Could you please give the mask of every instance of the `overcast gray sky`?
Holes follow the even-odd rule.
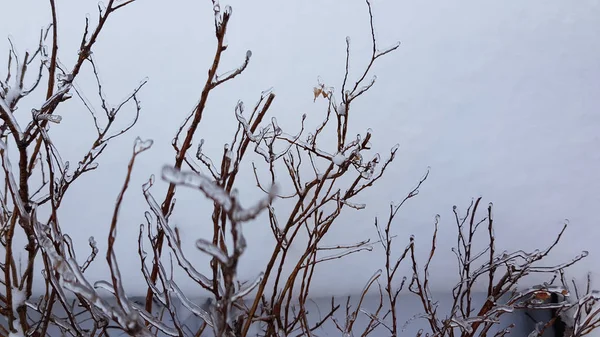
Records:
[[[329,243],[349,243],[376,236],[373,223],[374,216],[386,216],[389,202],[402,200],[430,165],[432,171],[419,196],[406,205],[394,227],[400,251],[412,233],[423,251],[429,246],[435,213],[441,214],[439,255],[432,268],[433,290],[450,290],[456,262],[449,249],[455,243],[452,204],[464,211],[474,196],[494,203],[498,248],[507,250],[543,248],[553,240],[567,218],[571,225],[551,263],[566,261],[586,249],[591,255],[572,269],[571,276],[582,278],[586,272],[600,269],[600,233],[597,211],[600,200],[600,43],[600,1],[401,1],[373,0],[376,30],[381,49],[401,40],[398,51],[382,59],[373,70],[378,77],[377,85],[355,105],[349,134],[374,130],[373,148],[385,155],[394,144],[400,143],[398,156],[383,182],[362,196],[366,210],[346,213],[329,235]],[[140,157],[122,212],[117,245],[128,292],[142,293],[136,238],[145,208],[140,185],[174,157],[170,142],[179,124],[198,99],[215,47],[211,6],[209,0],[140,0],[112,16],[93,51],[109,98],[116,103],[146,77],[150,79],[140,95],[143,107],[141,119],[129,135],[113,143],[96,171],[81,179],[66,198],[61,215],[62,229],[77,240],[79,256],[87,256],[87,236],[94,235],[103,250],[113,205],[123,180],[134,137],[154,138],[154,148]],[[300,116],[306,112],[308,123],[319,123],[325,110],[325,102],[313,103],[313,90],[319,75],[327,85],[340,88],[344,69],[345,36],[351,36],[351,69],[360,70],[368,60],[370,43],[367,9],[363,0],[327,1],[223,0],[234,8],[223,69],[238,67],[249,48],[254,55],[245,74],[214,92],[197,138],[205,138],[207,153],[218,155],[236,127],[233,111],[238,98],[252,106],[264,90],[272,87],[277,96],[271,111],[291,134],[298,130]],[[20,51],[35,48],[40,28],[50,22],[48,1],[4,1],[0,15],[0,50],[7,51],[9,34]],[[322,265],[314,285],[315,295],[352,292],[360,289],[376,269],[384,266],[381,250]],[[71,101],[58,110],[64,121],[50,132],[64,159],[76,162],[90,147],[94,130],[91,118],[80,104]],[[186,251],[200,265],[207,259],[193,249],[194,238],[211,236],[208,223],[211,204],[198,193],[180,190],[173,220],[182,230]],[[86,13],[96,19],[96,1],[58,1],[61,62],[70,68],[76,56]],[[245,227],[249,246],[240,268],[240,278],[251,279],[263,268],[273,243],[267,223],[258,221]],[[77,84],[92,102],[97,102],[88,66]],[[247,201],[259,195],[249,171],[239,188]],[[108,276],[104,258],[86,273],[93,279]],[[162,199],[164,184],[154,188],[158,199]],[[6,64],[7,52],[0,52],[0,64]],[[39,97],[24,102],[32,106],[39,103]]]

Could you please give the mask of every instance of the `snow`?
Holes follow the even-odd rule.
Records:
[[[332,161],[335,165],[340,166],[342,166],[346,160],[346,158],[342,153],[338,153],[332,157]]]
[[[13,288],[12,291],[12,305],[13,311],[16,316],[17,312],[16,310],[25,303],[26,297],[25,292],[24,290],[20,290],[17,288]]]
[[[14,85],[15,86],[11,86],[7,93],[6,92],[5,100],[8,105],[20,98],[20,97],[22,93],[18,86]],[[17,76],[16,79],[18,81],[20,76]]]
[[[25,337],[25,335],[22,330],[20,326],[18,324],[16,327],[16,331],[11,331],[8,336],[11,337]]]
[[[17,121],[14,116],[13,111],[8,104],[6,100],[1,97],[0,98],[0,108],[5,111],[6,115],[7,115],[10,122],[15,128],[17,132],[19,138],[22,138],[22,132],[20,127]]]

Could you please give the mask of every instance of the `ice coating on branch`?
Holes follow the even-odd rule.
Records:
[[[229,257],[218,247],[211,242],[203,239],[198,239],[196,242],[196,247],[203,252],[210,255],[214,257],[222,263],[226,265],[230,263]]]
[[[588,256],[589,252],[584,250],[582,253],[577,256],[569,261],[564,263],[549,267],[532,267],[529,269],[533,272],[546,272],[557,271],[561,269],[565,269],[567,267]],[[535,260],[538,255],[542,254],[537,250],[527,256],[527,260]]]
[[[137,304],[133,303],[132,305],[136,311],[140,314],[140,316],[150,323],[150,324],[158,329],[167,335],[175,337],[179,336],[179,332],[175,329],[169,327],[161,322],[158,321],[154,316],[150,314]]]
[[[109,292],[114,293],[114,289],[113,291],[112,286],[109,282],[102,280],[101,280],[94,283],[94,287],[97,288],[103,289]]]
[[[140,137],[136,137],[134,145],[134,154],[138,154],[149,149],[153,145],[153,141],[152,139],[142,140]]]
[[[92,247],[93,251],[97,252],[98,251],[97,244],[95,240],[94,236],[90,236],[88,240],[89,246]]]
[[[365,179],[371,179],[373,175],[374,172],[372,168],[365,168],[361,173],[361,177]]]
[[[24,290],[20,290],[17,288],[13,287],[12,290],[12,305],[13,313],[18,316],[17,309],[24,304],[26,299],[26,295]]]
[[[244,252],[247,246],[246,240],[243,234],[242,227],[238,225],[240,224],[235,224],[236,228],[237,228],[236,233],[236,244],[235,249],[240,253]]]
[[[178,297],[181,302],[183,306],[195,315],[201,318],[205,321],[208,326],[213,327],[213,322],[211,318],[209,313],[201,307],[192,302],[190,299],[185,296],[181,290],[174,282],[170,282],[169,284],[171,288],[170,290]]]
[[[98,162],[93,162],[88,165],[87,166],[87,170],[91,170],[95,169],[99,166]]]
[[[0,98],[0,109],[4,110],[9,120],[10,124],[12,124],[17,132],[17,135],[21,140],[23,136],[19,125],[14,117],[13,110],[11,110],[7,102],[1,97]]]
[[[382,269],[378,269],[370,278],[367,282],[364,288],[362,293],[366,293],[371,284],[380,277],[382,273]]]
[[[44,113],[48,108],[54,104],[59,102],[59,101],[63,100],[64,97],[72,87],[72,78],[61,81],[62,86],[59,86],[59,90],[56,92],[49,98],[44,102],[39,110],[40,112]]]
[[[256,134],[252,134],[250,125],[243,115],[244,109],[244,105],[242,101],[239,101],[235,108],[235,112],[236,118],[243,128],[246,135],[251,141],[256,143],[260,141],[264,136],[266,132],[266,129],[260,129]]]
[[[381,158],[379,153],[376,153],[373,157],[370,162],[371,167],[374,169],[381,160]]]
[[[15,202],[18,209],[22,217],[27,214],[28,214],[25,209],[25,205],[18,192],[16,191],[20,191],[17,184],[12,170],[12,166],[9,158],[6,143],[0,139],[0,149],[2,153],[2,159],[4,163],[10,189]]]
[[[371,88],[375,83],[377,79],[377,77],[378,76],[374,75],[373,76],[369,82],[365,85],[362,86],[356,90],[354,94],[351,98],[352,99],[356,98],[359,95],[365,92]]]
[[[51,268],[60,275],[59,282],[60,287],[70,291],[84,299],[93,307],[97,308],[107,319],[111,319],[127,332],[139,336],[150,336],[149,332],[141,322],[138,314],[118,307],[112,307],[105,299],[98,295],[94,288],[83,275],[77,262],[72,258],[65,259],[55,250],[54,245],[44,232],[43,225],[37,222],[34,226],[35,236],[40,247],[46,254],[49,259]]]
[[[220,177],[220,173],[210,158],[203,153],[202,150],[205,141],[204,139],[200,139],[196,153],[196,158],[200,160],[203,164],[207,166],[210,171],[214,174]],[[198,165],[194,165],[195,161],[190,158],[189,163],[192,163],[192,165],[196,166]],[[199,167],[195,167],[196,171],[201,171]],[[231,157],[233,154],[229,150]],[[233,160],[232,156],[230,159]],[[186,155],[187,157],[187,152]]]
[[[231,301],[234,302],[241,298],[242,298],[247,295],[255,288],[259,285],[265,275],[262,271],[255,280],[250,284],[244,287],[242,287],[231,297]]]
[[[545,325],[545,322],[537,322],[535,326],[535,329],[526,337],[538,337],[542,335],[542,333],[541,332]]]
[[[164,166],[162,172],[162,178],[166,181],[170,183],[192,187],[199,189],[208,197],[220,205],[227,212],[231,211],[233,204],[232,199],[228,193],[208,178],[202,175],[191,172],[182,172],[170,166]]]
[[[272,131],[276,134],[274,135],[280,135],[282,132],[282,130],[277,121],[276,117],[272,117],[271,122],[273,126],[274,130]]]
[[[205,287],[209,287],[212,282],[212,280],[197,271],[189,261],[185,257],[179,245],[175,244],[175,240],[176,236],[168,222],[164,216],[159,205],[149,191],[150,188],[153,184],[154,180],[154,176],[151,176],[148,182],[143,185],[143,192],[147,202],[153,213],[157,218],[157,223],[159,227],[163,229],[169,245],[172,249],[177,260],[181,266],[192,279]]]
[[[97,5],[100,12],[101,13],[102,13],[106,12],[107,8],[105,3],[101,1],[99,1]]]
[[[151,325],[159,329],[169,336],[179,336],[177,330],[171,328],[156,320],[156,318],[134,302],[129,302],[128,300],[127,305],[131,309],[135,310],[135,314],[139,315],[143,318],[147,320]],[[97,281],[94,286],[105,290],[115,296],[114,290],[111,284],[105,281]],[[129,323],[130,328],[133,329],[136,327]],[[167,304],[161,301],[165,307]]]
[[[58,115],[48,114],[39,114],[35,116],[35,119],[38,121],[47,121],[58,124],[59,123],[62,121],[62,116]]]
[[[470,334],[473,332],[473,331],[470,325],[465,320],[460,318],[453,317],[449,320],[451,320],[450,326],[455,327],[459,327],[463,330]]]
[[[339,116],[345,116],[347,113],[347,103],[346,105],[343,101],[342,103],[340,103],[336,111]]]
[[[487,315],[490,316],[493,312],[494,314],[499,313],[510,313],[514,312],[515,308],[512,306],[504,305],[500,305],[496,304],[494,308],[489,311]]]
[[[263,210],[268,206],[277,195],[277,185],[272,185],[269,193],[266,197],[258,201],[255,205],[245,209],[239,204],[235,195],[230,195],[229,193],[205,176],[192,171],[184,172],[169,166],[164,166],[162,172],[162,176],[165,181],[175,184],[196,188],[200,190],[210,199],[221,206],[226,213],[230,213],[232,221],[248,221],[254,219]]]
[[[231,161],[233,158],[233,151],[230,150],[230,148],[229,144],[225,144],[224,148],[225,154],[225,158],[226,158]]]
[[[342,200],[343,203],[349,207],[359,210],[366,208],[366,204],[364,203],[353,203],[349,201],[345,200]]]
[[[332,161],[335,165],[340,166],[342,166],[346,160],[346,157],[341,153],[337,153],[332,157]]]
[[[99,156],[99,155],[104,149],[107,145],[107,143],[103,143],[99,146],[96,146],[91,149],[90,152],[91,156],[94,157],[94,158]]]

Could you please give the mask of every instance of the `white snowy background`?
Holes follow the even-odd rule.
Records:
[[[413,233],[423,254],[428,249],[435,213],[441,215],[438,255],[432,267],[432,289],[441,292],[451,289],[456,266],[450,247],[455,243],[452,204],[464,212],[473,197],[484,196],[484,206],[493,201],[498,249],[517,250],[547,247],[568,218],[571,225],[549,263],[563,262],[588,249],[589,257],[571,269],[569,275],[583,280],[586,273],[600,269],[600,228],[597,214],[600,201],[600,9],[599,0],[459,1],[403,1],[373,0],[377,36],[381,49],[401,41],[398,51],[381,59],[373,71],[379,78],[374,88],[354,105],[350,134],[374,130],[373,148],[385,156],[394,144],[400,143],[398,157],[382,182],[355,201],[368,203],[366,210],[346,213],[329,235],[329,243],[349,243],[376,236],[372,219],[387,216],[389,201],[400,201],[431,166],[431,172],[419,195],[407,204],[394,226],[399,251]],[[140,185],[175,158],[170,142],[178,126],[198,99],[215,48],[211,2],[186,0],[172,1],[140,0],[111,16],[93,51],[109,98],[115,103],[127,95],[145,76],[150,79],[140,95],[143,109],[138,125],[126,136],[112,143],[100,163],[98,170],[82,178],[67,196],[60,215],[62,228],[78,242],[79,257],[88,255],[87,237],[95,236],[103,255],[113,205],[123,180],[135,135],[155,140],[154,148],[140,157],[119,221],[117,248],[127,292],[143,294],[136,240],[145,207]],[[343,79],[346,35],[351,37],[351,70],[362,71],[371,51],[367,9],[363,0],[248,1],[230,0],[233,11],[222,70],[238,67],[249,48],[254,54],[245,74],[214,91],[196,139],[205,138],[207,152],[217,157],[235,129],[234,107],[239,98],[252,107],[264,89],[272,88],[277,96],[270,112],[290,134],[297,132],[301,115],[306,112],[308,124],[320,122],[326,107],[324,101],[313,102],[313,90],[319,75],[326,84],[339,88]],[[0,75],[5,76],[9,34],[20,53],[36,47],[39,29],[51,21],[47,0],[2,1],[0,15]],[[377,268],[384,267],[381,249],[322,265],[313,286],[313,296],[356,293]],[[75,98],[58,110],[64,121],[50,132],[64,159],[76,163],[88,149],[95,134],[91,117]],[[207,260],[192,248],[195,238],[212,236],[209,223],[212,205],[198,193],[181,189],[172,222],[180,226],[187,252],[199,266]],[[95,21],[97,1],[58,1],[60,61],[69,68],[74,63],[87,12]],[[240,266],[240,278],[252,279],[264,266],[274,244],[266,221],[258,221],[245,227],[249,247]],[[260,195],[249,171],[238,186],[247,204]],[[76,83],[91,101],[98,103],[89,66]],[[43,96],[23,101],[17,117],[24,121]],[[95,279],[109,275],[103,257],[86,274]],[[154,193],[159,201],[164,197],[164,184],[158,184]],[[183,282],[182,287],[193,293],[199,288]],[[531,283],[547,280],[533,277]]]

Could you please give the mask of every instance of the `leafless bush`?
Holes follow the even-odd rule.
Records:
[[[536,330],[530,333],[530,337],[542,336],[544,331],[560,320],[569,328],[565,336],[583,336],[598,326],[600,309],[596,305],[600,293],[592,290],[589,276],[585,295],[579,291],[575,282],[570,286],[565,277],[565,269],[589,255],[586,251],[567,262],[552,266],[546,266],[541,263],[558,244],[566,228],[566,223],[547,249],[509,252],[496,250],[492,204],[488,205],[485,216],[478,220],[477,214],[482,198],[475,199],[462,217],[454,205],[455,222],[457,229],[457,241],[451,252],[456,256],[459,281],[452,290],[452,303],[449,312],[438,313],[438,306],[429,289],[429,266],[436,252],[439,215],[435,219],[430,251],[423,269],[419,268],[418,260],[415,251],[415,238],[411,237],[408,244],[396,260],[392,261],[390,228],[394,218],[402,205],[417,194],[422,181],[399,205],[390,205],[390,213],[386,224],[382,226],[376,220],[375,225],[385,252],[386,262],[384,288],[390,309],[383,317],[391,314],[390,324],[386,325],[380,319],[381,314],[371,315],[373,324],[382,324],[394,336],[398,335],[399,323],[396,319],[396,301],[405,284],[408,291],[418,297],[422,305],[423,314],[416,317],[427,321],[429,333],[422,331],[418,333],[433,336],[488,336],[504,336],[510,334],[514,324],[499,329],[500,317],[518,310],[553,310],[553,316],[546,322],[537,322]],[[413,273],[411,279],[403,278],[400,287],[393,288],[395,273],[404,260],[411,265]],[[529,288],[521,288],[517,285],[533,273],[548,274],[548,282]],[[474,251],[477,243],[475,238],[479,229],[487,232],[488,241],[480,251]],[[480,305],[475,304],[476,285],[484,284],[486,300]],[[552,301],[553,296],[559,300]]]
[[[101,336],[116,331],[138,336],[200,336],[207,329],[219,336],[250,336],[256,327],[265,336],[315,336],[326,323],[332,323],[344,336],[378,334],[400,335],[398,296],[403,289],[420,299],[428,329],[418,335],[443,336],[486,336],[497,325],[500,316],[521,309],[554,309],[555,315],[549,322],[542,322],[530,336],[538,336],[559,319],[567,323],[571,336],[583,336],[599,325],[598,294],[587,285],[585,293],[565,280],[564,269],[583,258],[585,253],[564,264],[550,267],[539,264],[557,244],[562,234],[545,250],[498,252],[495,245],[491,204],[482,220],[475,219],[481,200],[477,199],[462,217],[455,211],[458,232],[455,252],[461,281],[454,287],[451,312],[440,313],[429,289],[429,267],[436,251],[438,218],[435,222],[430,254],[421,270],[413,237],[396,259],[390,228],[403,204],[416,195],[426,175],[399,205],[391,205],[387,222],[374,221],[379,240],[325,247],[323,240],[342,212],[364,208],[355,197],[381,179],[399,149],[395,145],[385,157],[370,153],[372,131],[348,136],[348,126],[354,113],[353,102],[372,88],[376,79],[371,73],[375,61],[398,48],[398,44],[382,49],[376,43],[371,3],[366,0],[373,50],[363,70],[357,73],[349,72],[350,42],[347,38],[346,65],[340,91],[320,82],[314,89],[314,98],[328,102],[323,121],[315,130],[305,130],[303,115],[298,129],[288,133],[279,126],[276,117],[268,118],[275,93],[264,91],[250,110],[240,101],[233,112],[238,128],[218,159],[210,159],[202,150],[203,141],[194,138],[205,113],[211,91],[242,74],[253,56],[249,50],[239,68],[221,73],[221,59],[227,48],[225,38],[232,11],[213,0],[216,45],[213,60],[196,106],[177,131],[173,141],[174,161],[164,166],[160,177],[169,183],[167,192],[157,200],[153,192],[154,176],[142,188],[148,208],[139,230],[138,253],[148,293],[143,304],[132,300],[125,291],[115,250],[121,205],[130,182],[136,157],[152,147],[152,140],[136,140],[108,229],[106,259],[110,272],[106,280],[91,284],[84,274],[100,253],[93,238],[89,238],[90,254],[84,259],[76,258],[72,238],[61,230],[58,211],[66,194],[77,179],[95,169],[110,141],[128,132],[137,121],[141,110],[138,94],[146,82],[142,81],[122,102],[107,102],[91,49],[110,17],[136,1],[108,1],[105,7],[100,6],[95,28],[87,19],[76,62],[69,68],[58,62],[57,15],[54,0],[50,0],[53,23],[41,30],[38,49],[21,57],[14,47],[10,49],[6,80],[0,83],[0,151],[5,179],[0,198],[2,203],[1,226],[4,255],[0,311],[7,321],[0,329],[0,336],[44,336],[53,333],[76,336]],[[337,316],[341,306],[332,299],[330,310],[316,320],[307,315],[312,283],[317,265],[382,245],[386,267],[376,272],[368,281],[355,306],[347,300],[343,323]],[[204,275],[184,253],[177,228],[169,220],[175,206],[177,187],[195,188],[213,202],[212,237],[197,238],[196,248],[210,256],[211,275]],[[58,108],[75,93],[92,116],[98,136],[75,168],[61,159],[59,149],[52,143],[48,131],[52,124],[61,122]],[[240,257],[245,252],[244,224],[261,216],[267,218],[276,242],[269,260],[253,281],[239,280],[236,273]],[[252,162],[256,184],[265,196],[251,206],[241,206],[235,186],[243,163],[255,156],[260,161]],[[90,63],[101,105],[95,108],[73,84],[85,63]],[[28,125],[20,125],[14,115],[22,98],[45,87],[47,101],[32,110]],[[204,306],[184,294],[173,275],[173,268],[181,268],[191,280],[212,297]],[[27,264],[23,271],[16,260],[14,237],[21,230],[27,239]],[[528,289],[517,289],[518,282],[531,273],[549,273],[549,283]],[[480,227],[488,232],[489,244],[481,251],[473,251],[474,234]],[[487,283],[487,299],[481,307],[473,302],[474,286],[479,282]],[[203,323],[193,331],[180,320],[181,306]],[[42,263],[44,287],[34,294],[34,263]],[[122,129],[115,129],[114,123],[127,109],[135,114],[133,122]],[[376,311],[368,311],[361,305],[368,293],[380,294]],[[397,273],[402,262],[412,265],[412,274],[407,279]],[[303,253],[294,258],[289,250],[293,242],[305,244]],[[277,199],[292,203],[291,212],[277,211]],[[322,141],[325,132],[334,132],[337,137],[333,143]],[[355,325],[360,314],[369,319],[366,326]],[[495,336],[509,335],[511,327],[495,331]],[[25,83],[26,73],[37,72],[32,83]],[[276,179],[276,171],[287,173],[287,177]],[[548,303],[548,299],[560,295],[558,303]],[[48,210],[48,217],[40,217],[38,210]],[[291,189],[277,188],[285,182]]]

